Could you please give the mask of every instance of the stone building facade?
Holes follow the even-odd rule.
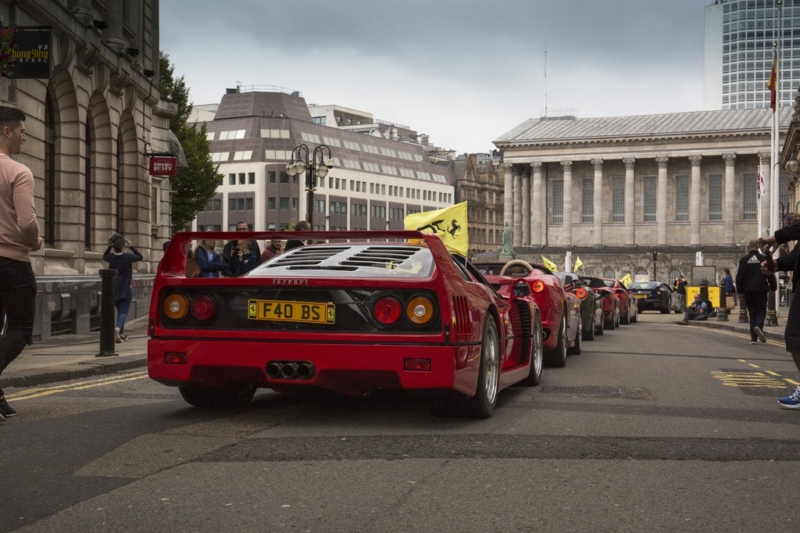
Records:
[[[107,267],[101,258],[110,234],[117,230],[130,239],[145,256],[135,267],[139,276],[131,319],[146,313],[149,296],[149,280],[161,255],[161,244],[170,234],[170,181],[149,176],[147,151],[164,152],[169,148],[169,120],[177,110],[176,105],[160,101],[158,79],[159,36],[159,0],[134,0],[103,2],[88,0],[30,0],[23,2],[0,0],[0,14],[7,25],[51,27],[52,36],[50,79],[0,79],[1,104],[15,106],[26,113],[27,140],[18,160],[30,167],[35,178],[36,210],[46,245],[32,256],[32,266],[39,282],[35,338],[47,337],[52,333],[86,332],[98,326],[97,290],[98,270]]]
[[[503,178],[499,170],[487,154],[465,154],[446,164],[452,168],[455,184],[455,203],[467,202],[469,241],[470,255],[478,254],[500,249],[503,220],[504,195]]]
[[[758,202],[757,179],[760,168],[768,189],[773,166],[769,159],[771,110],[753,109],[580,119],[573,117],[530,119],[494,141],[504,153],[504,218],[512,228],[517,255],[538,262],[541,254],[555,261],[569,251],[581,258],[586,272],[618,277],[639,272],[653,276],[651,247],[659,248],[656,277],[663,280],[689,274],[699,252],[703,253],[705,266],[734,267],[748,240],[757,237],[759,216],[763,234],[768,231],[769,191]],[[788,175],[781,174],[781,204],[788,205]],[[781,113],[781,125],[787,126],[792,114],[787,109]]]

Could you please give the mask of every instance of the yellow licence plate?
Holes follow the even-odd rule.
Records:
[[[335,304],[331,303],[309,302],[294,302],[267,300],[248,300],[248,319],[253,320],[284,321],[302,323],[335,324]]]
[[[647,298],[647,294],[635,294],[635,297],[641,299],[645,299]]]

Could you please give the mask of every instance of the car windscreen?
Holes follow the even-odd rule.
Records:
[[[634,282],[628,286],[628,289],[638,289],[651,290],[657,288],[660,284],[656,282]]]

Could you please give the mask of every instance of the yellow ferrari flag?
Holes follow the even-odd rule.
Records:
[[[629,272],[624,277],[619,280],[626,288],[632,281],[632,279]]]
[[[468,254],[467,203],[463,202],[453,206],[438,210],[410,214],[405,217],[404,226],[406,230],[414,230],[438,235],[448,249],[466,257]]]
[[[575,272],[584,264],[580,259],[580,258],[576,256],[576,260],[575,265],[573,271]]]
[[[554,263],[546,258],[542,255],[541,257],[545,266],[550,270],[554,272],[558,271],[558,266]]]

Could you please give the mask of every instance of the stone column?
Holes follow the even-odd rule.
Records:
[[[502,167],[504,178],[504,203],[503,224],[508,223],[511,227],[513,218],[513,194],[512,190],[513,184],[513,165],[509,164],[503,164]]]
[[[513,233],[513,245],[517,247],[521,246],[522,238],[521,232],[522,226],[522,207],[521,186],[522,174],[521,169],[515,169],[513,185],[513,200],[514,204],[513,219],[513,225],[512,229]]]
[[[691,178],[689,202],[690,236],[690,245],[700,245],[700,212],[701,190],[701,168],[702,156],[690,156],[689,159],[691,166]]]
[[[625,165],[626,173],[625,177],[624,204],[625,230],[624,245],[633,245],[635,242],[635,199],[634,182],[635,158],[626,158],[622,160]]]
[[[603,159],[593,159],[591,162],[594,167],[594,181],[593,202],[594,216],[593,214],[594,236],[593,245],[598,246],[603,244],[602,228],[603,214],[603,181]]]
[[[723,216],[724,224],[724,245],[734,245],[734,230],[735,188],[735,159],[736,155],[729,153],[722,156],[725,162],[724,212]]]
[[[656,160],[658,167],[656,208],[657,230],[657,245],[664,246],[667,244],[667,219],[666,215],[667,209],[667,173],[668,157],[657,157]]]
[[[564,246],[572,246],[572,169],[572,161],[565,160],[561,162],[563,169],[563,205],[562,209],[563,217],[562,241]]]
[[[530,204],[532,206],[531,213],[530,235],[531,239],[530,244],[533,246],[540,246],[543,244],[542,239],[542,231],[544,226],[546,226],[546,210],[542,210],[543,201],[542,162],[531,163],[532,185]]]
[[[534,215],[531,208],[531,198],[530,194],[531,186],[531,177],[528,173],[523,171],[522,178],[522,242],[523,246],[528,246],[531,242],[531,232],[532,218]]]
[[[767,236],[767,232],[770,225],[770,221],[769,217],[770,213],[770,197],[771,161],[771,157],[769,153],[760,153],[759,155],[762,173],[764,178],[765,188],[760,200],[758,200],[761,210],[760,215],[762,234],[758,237]]]
[[[119,54],[125,54],[126,48],[123,38],[123,25],[122,2],[109,2],[107,11],[103,15],[104,21],[108,24],[108,28],[103,31],[103,42]]]

